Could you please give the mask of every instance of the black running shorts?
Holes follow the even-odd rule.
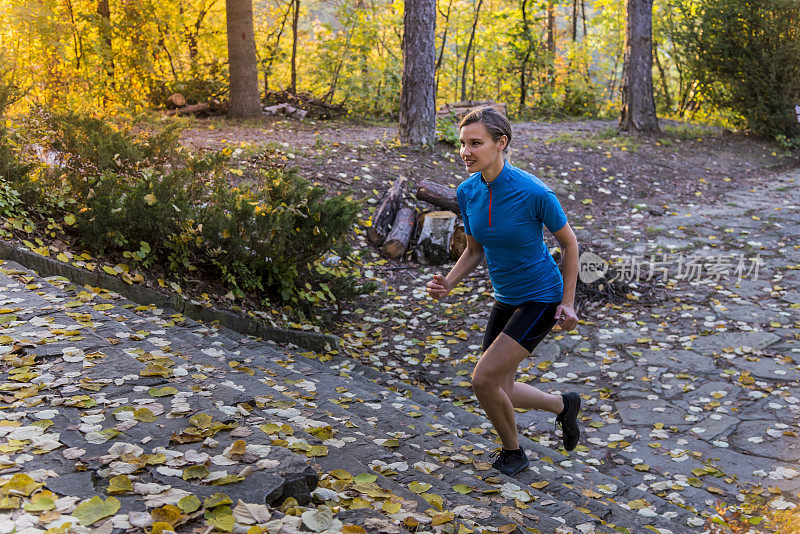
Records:
[[[545,303],[541,302],[528,302],[514,306],[495,301],[488,320],[483,342],[483,350],[486,350],[501,332],[509,336],[530,352],[539,344],[556,323],[555,313],[560,302]]]

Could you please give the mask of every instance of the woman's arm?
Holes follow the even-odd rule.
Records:
[[[559,230],[553,233],[559,244],[562,254],[561,266],[564,283],[564,289],[561,303],[556,312],[556,318],[560,327],[565,331],[572,330],[578,323],[577,315],[574,310],[574,304],[576,287],[579,264],[577,239],[568,222]]]
[[[427,288],[430,295],[435,298],[441,298],[445,296],[465,277],[480,264],[484,257],[484,251],[482,246],[470,235],[466,235],[467,243],[467,247],[459,258],[454,267],[446,277],[438,274],[434,275],[434,279],[427,283]]]

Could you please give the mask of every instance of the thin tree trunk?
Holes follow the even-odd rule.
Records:
[[[82,39],[75,22],[74,11],[71,0],[66,0],[73,31],[74,52],[76,59],[76,70],[79,70],[81,65],[81,60],[83,56],[83,48]]]
[[[622,83],[622,106],[618,130],[623,131],[659,131],[653,94],[652,71],[652,16],[653,0],[627,0],[627,24],[625,54]]]
[[[403,47],[403,71],[400,108],[399,131],[401,142],[418,145],[428,145],[435,142],[435,56],[436,52],[435,33],[435,0],[405,0]]]
[[[268,83],[268,78],[277,52],[280,48],[280,42],[285,26],[294,4],[293,0],[291,3],[287,5],[287,9],[284,15],[281,23],[278,29],[275,45],[271,50],[268,48],[267,53],[271,54],[264,68],[264,78],[265,82],[264,93],[266,94],[269,88]]]
[[[548,0],[547,7],[547,43],[548,53],[547,78],[547,84],[551,89],[555,84],[555,60],[556,50],[555,27],[555,11],[554,0]]]
[[[527,12],[527,4],[528,0],[521,0],[521,11],[523,26],[524,39],[526,43],[526,51],[521,63],[520,72],[520,95],[519,106],[521,111],[525,109],[527,101],[527,93],[528,81],[526,76],[533,43]]]
[[[572,41],[575,42],[577,41],[578,13],[578,0],[572,0],[572,16],[571,20],[572,24]]]
[[[449,19],[453,0],[449,0],[447,11],[447,13],[441,15],[444,17],[445,27],[441,45],[435,67],[436,71],[438,71],[441,65],[442,60],[446,42],[447,35],[449,27]]]
[[[664,94],[665,99],[665,103],[668,110],[672,110],[672,101],[664,68],[659,60],[657,43],[654,42],[653,47],[653,57],[659,72],[662,85],[662,90]]]
[[[587,35],[586,14],[585,4],[585,0],[580,0],[581,4],[581,13],[583,29],[583,33],[584,39]]]
[[[291,75],[290,90],[292,94],[296,94],[297,90],[297,78],[296,59],[297,53],[298,31],[298,26],[300,6],[301,0],[292,0],[294,6],[292,26],[293,39],[292,43],[291,64]]]
[[[474,40],[475,33],[479,18],[479,15],[483,0],[479,0],[477,5],[473,22],[467,47],[465,54],[462,71],[461,90],[461,100],[464,101],[467,99],[466,86],[466,82],[467,70],[469,63],[471,50]]]
[[[261,112],[258,83],[258,68],[255,50],[252,4],[252,0],[226,0],[228,57],[229,61],[230,91],[228,116],[238,118],[250,118],[260,116]]]

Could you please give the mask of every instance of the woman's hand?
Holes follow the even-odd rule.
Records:
[[[578,317],[572,305],[561,303],[557,308],[555,313],[556,325],[560,330],[567,331],[573,330],[578,323]]]
[[[449,294],[452,288],[446,278],[443,275],[435,274],[433,280],[427,283],[427,290],[430,296],[436,299],[442,298]]]

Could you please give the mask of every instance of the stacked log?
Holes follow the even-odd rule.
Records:
[[[165,112],[165,115],[169,116],[180,115],[187,115],[191,114],[195,115],[209,110],[211,106],[207,103],[199,103],[201,104],[196,104],[184,106],[176,109],[172,109]]]
[[[417,211],[414,207],[403,206],[405,178],[401,177],[382,197],[366,230],[368,240],[371,244],[381,247],[381,255],[386,258],[401,259],[414,241],[414,258],[418,261],[433,265],[445,263],[451,259],[456,261],[467,247],[467,240],[463,224],[457,222],[459,211],[455,189],[427,180],[420,181],[415,198],[434,204],[443,210],[428,212],[417,216]]]
[[[465,230],[463,224],[458,224],[455,226],[450,245],[450,255],[451,259],[456,260],[463,254],[467,247],[467,240]]]
[[[450,245],[456,222],[456,214],[450,211],[437,211],[426,213],[422,216],[421,231],[416,250],[418,260],[427,264],[436,265],[446,263],[450,257]]]
[[[373,215],[371,224],[367,229],[367,233],[368,241],[374,245],[381,246],[384,242],[396,217],[396,214],[403,200],[403,185],[405,181],[405,177],[400,177],[390,189],[388,190],[379,203]]]
[[[382,256],[387,258],[396,259],[401,258],[408,248],[414,228],[415,222],[415,214],[414,210],[408,207],[402,207],[397,213],[391,230],[384,241],[382,248]]]
[[[443,185],[427,180],[422,180],[419,185],[416,194],[417,198],[458,214],[460,214],[460,210],[457,201],[456,190],[447,186]]]
[[[186,99],[182,94],[178,93],[173,93],[167,98],[166,103],[166,107],[169,109],[176,109],[184,107],[187,105]]]

